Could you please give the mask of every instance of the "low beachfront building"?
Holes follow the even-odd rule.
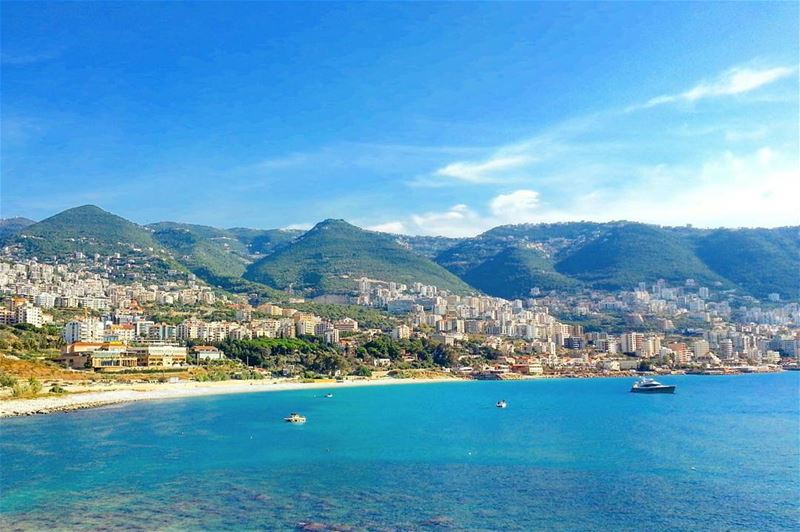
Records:
[[[125,356],[124,346],[117,342],[73,342],[61,349],[61,355],[56,361],[72,369],[106,369],[136,367],[136,357]]]
[[[217,348],[213,346],[195,346],[190,349],[197,363],[220,360],[224,359],[225,355]]]
[[[89,356],[89,363],[91,368],[96,370],[109,371],[137,368],[138,362],[137,357],[129,354],[122,350],[99,350],[92,352]]]
[[[137,358],[138,366],[143,367],[173,367],[186,365],[188,356],[186,347],[167,345],[148,345],[146,346],[132,346],[128,348],[128,353]]]
[[[102,371],[110,371],[136,368],[138,362],[136,357],[128,354],[122,349],[115,349],[103,349],[91,351],[68,353],[62,355],[57,361],[72,369],[90,369]]]

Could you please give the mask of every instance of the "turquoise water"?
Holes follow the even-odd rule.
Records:
[[[729,377],[670,377],[661,380],[679,385],[675,396],[628,394],[632,379],[551,380],[516,382],[474,382],[335,389],[330,400],[319,390],[233,395],[133,404],[47,416],[4,420],[0,426],[0,527],[6,530],[77,529],[267,529],[386,530],[475,529],[640,530],[645,529],[784,530],[800,529],[800,372]],[[281,419],[293,410],[309,417],[306,426],[291,426]],[[493,407],[501,397],[510,403],[506,411]]]

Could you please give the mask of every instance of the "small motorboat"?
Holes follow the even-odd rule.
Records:
[[[328,398],[332,398],[333,396],[333,394],[332,393],[328,393],[323,397]]]
[[[630,391],[633,393],[656,393],[673,394],[675,391],[676,385],[664,385],[651,378],[642,377],[640,380],[634,383]]]
[[[503,408],[501,409],[507,408],[507,403],[505,400],[501,400],[496,403],[496,407],[499,408]]]
[[[301,415],[298,413],[292,412],[288,417],[284,418],[286,422],[294,424],[302,424],[306,422],[306,417]]]

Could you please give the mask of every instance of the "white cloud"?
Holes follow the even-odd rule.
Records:
[[[482,209],[459,203],[443,211],[432,211],[411,215],[407,221],[400,222],[406,233],[458,237],[474,236],[499,225],[511,224],[587,220],[602,222],[621,219],[667,225],[683,225],[690,223],[700,227],[728,227],[797,225],[800,221],[796,201],[800,194],[800,167],[796,155],[765,146],[746,153],[720,152],[695,165],[677,164],[640,165],[629,169],[636,174],[625,187],[611,186],[572,190],[570,202],[558,208],[543,202],[539,191],[522,189],[493,196]]]
[[[743,67],[735,67],[725,72],[713,81],[703,82],[688,90],[678,94],[658,96],[649,100],[644,104],[628,107],[629,111],[638,109],[654,107],[660,105],[678,102],[694,102],[704,98],[735,95],[749,92],[789,76],[796,72],[796,68],[784,67],[778,67],[763,69],[755,69]]]
[[[535,191],[522,189],[506,194],[499,195],[492,199],[489,205],[490,211],[495,218],[503,220],[508,220],[512,223],[523,223],[537,216],[539,205],[539,193]]]
[[[432,211],[411,215],[408,221],[402,224],[407,233],[456,237],[473,236],[499,225],[545,221],[547,214],[540,211],[539,193],[532,190],[522,189],[505,194],[498,195],[490,199],[485,207],[486,214],[481,214],[476,210],[464,204],[455,205],[443,211]]]
[[[313,226],[315,224],[309,223],[297,223],[295,224],[291,224],[284,227],[281,229],[288,230],[301,230],[305,231],[310,230]]]
[[[482,232],[492,226],[466,205],[460,204],[454,206],[443,212],[429,212],[411,215],[410,220],[413,234],[435,235],[456,237],[473,235]]]
[[[368,230],[380,232],[400,234],[406,234],[406,229],[404,225],[401,221],[392,221],[366,227]]]
[[[295,154],[262,163],[263,174],[287,178],[305,172],[325,186],[334,174],[356,186],[351,205],[325,205],[325,209],[354,212],[368,204],[409,205],[411,214],[385,213],[390,219],[372,219],[363,225],[373,230],[397,233],[454,236],[471,236],[501,224],[582,220],[604,221],[622,219],[676,225],[691,223],[704,226],[775,225],[800,223],[791,200],[800,179],[798,168],[796,120],[787,119],[785,102],[780,106],[709,107],[701,113],[630,113],[612,109],[546,127],[540,134],[503,145],[485,147],[380,145],[345,143],[329,146],[311,154]],[[763,68],[738,66],[679,93],[659,96],[629,110],[745,94],[797,74],[797,69],[784,66]],[[363,195],[377,180],[406,179],[408,175],[418,177],[406,183],[415,187],[453,187],[449,190],[413,190],[403,199],[393,197],[393,190],[382,190],[367,202]],[[796,112],[796,97],[788,108]]]
[[[437,170],[435,174],[442,177],[452,178],[456,180],[471,183],[494,183],[502,180],[504,173],[510,170],[515,169],[532,162],[533,158],[526,155],[499,155],[481,162],[457,162],[449,164]]]
[[[689,223],[703,227],[738,227],[796,225],[800,222],[796,200],[800,195],[800,168],[796,156],[782,154],[769,147],[764,147],[750,153],[738,154],[724,152],[706,160],[699,167],[685,166],[662,166],[657,169],[642,169],[643,178],[630,187],[591,192],[575,198],[576,208],[552,214],[557,218],[562,214],[567,219],[585,219],[599,221],[624,219],[668,225],[682,225]]]

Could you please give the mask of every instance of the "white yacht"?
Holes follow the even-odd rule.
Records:
[[[673,394],[675,391],[676,385],[664,385],[651,378],[642,377],[640,380],[634,383],[630,391],[634,393],[662,393]]]

